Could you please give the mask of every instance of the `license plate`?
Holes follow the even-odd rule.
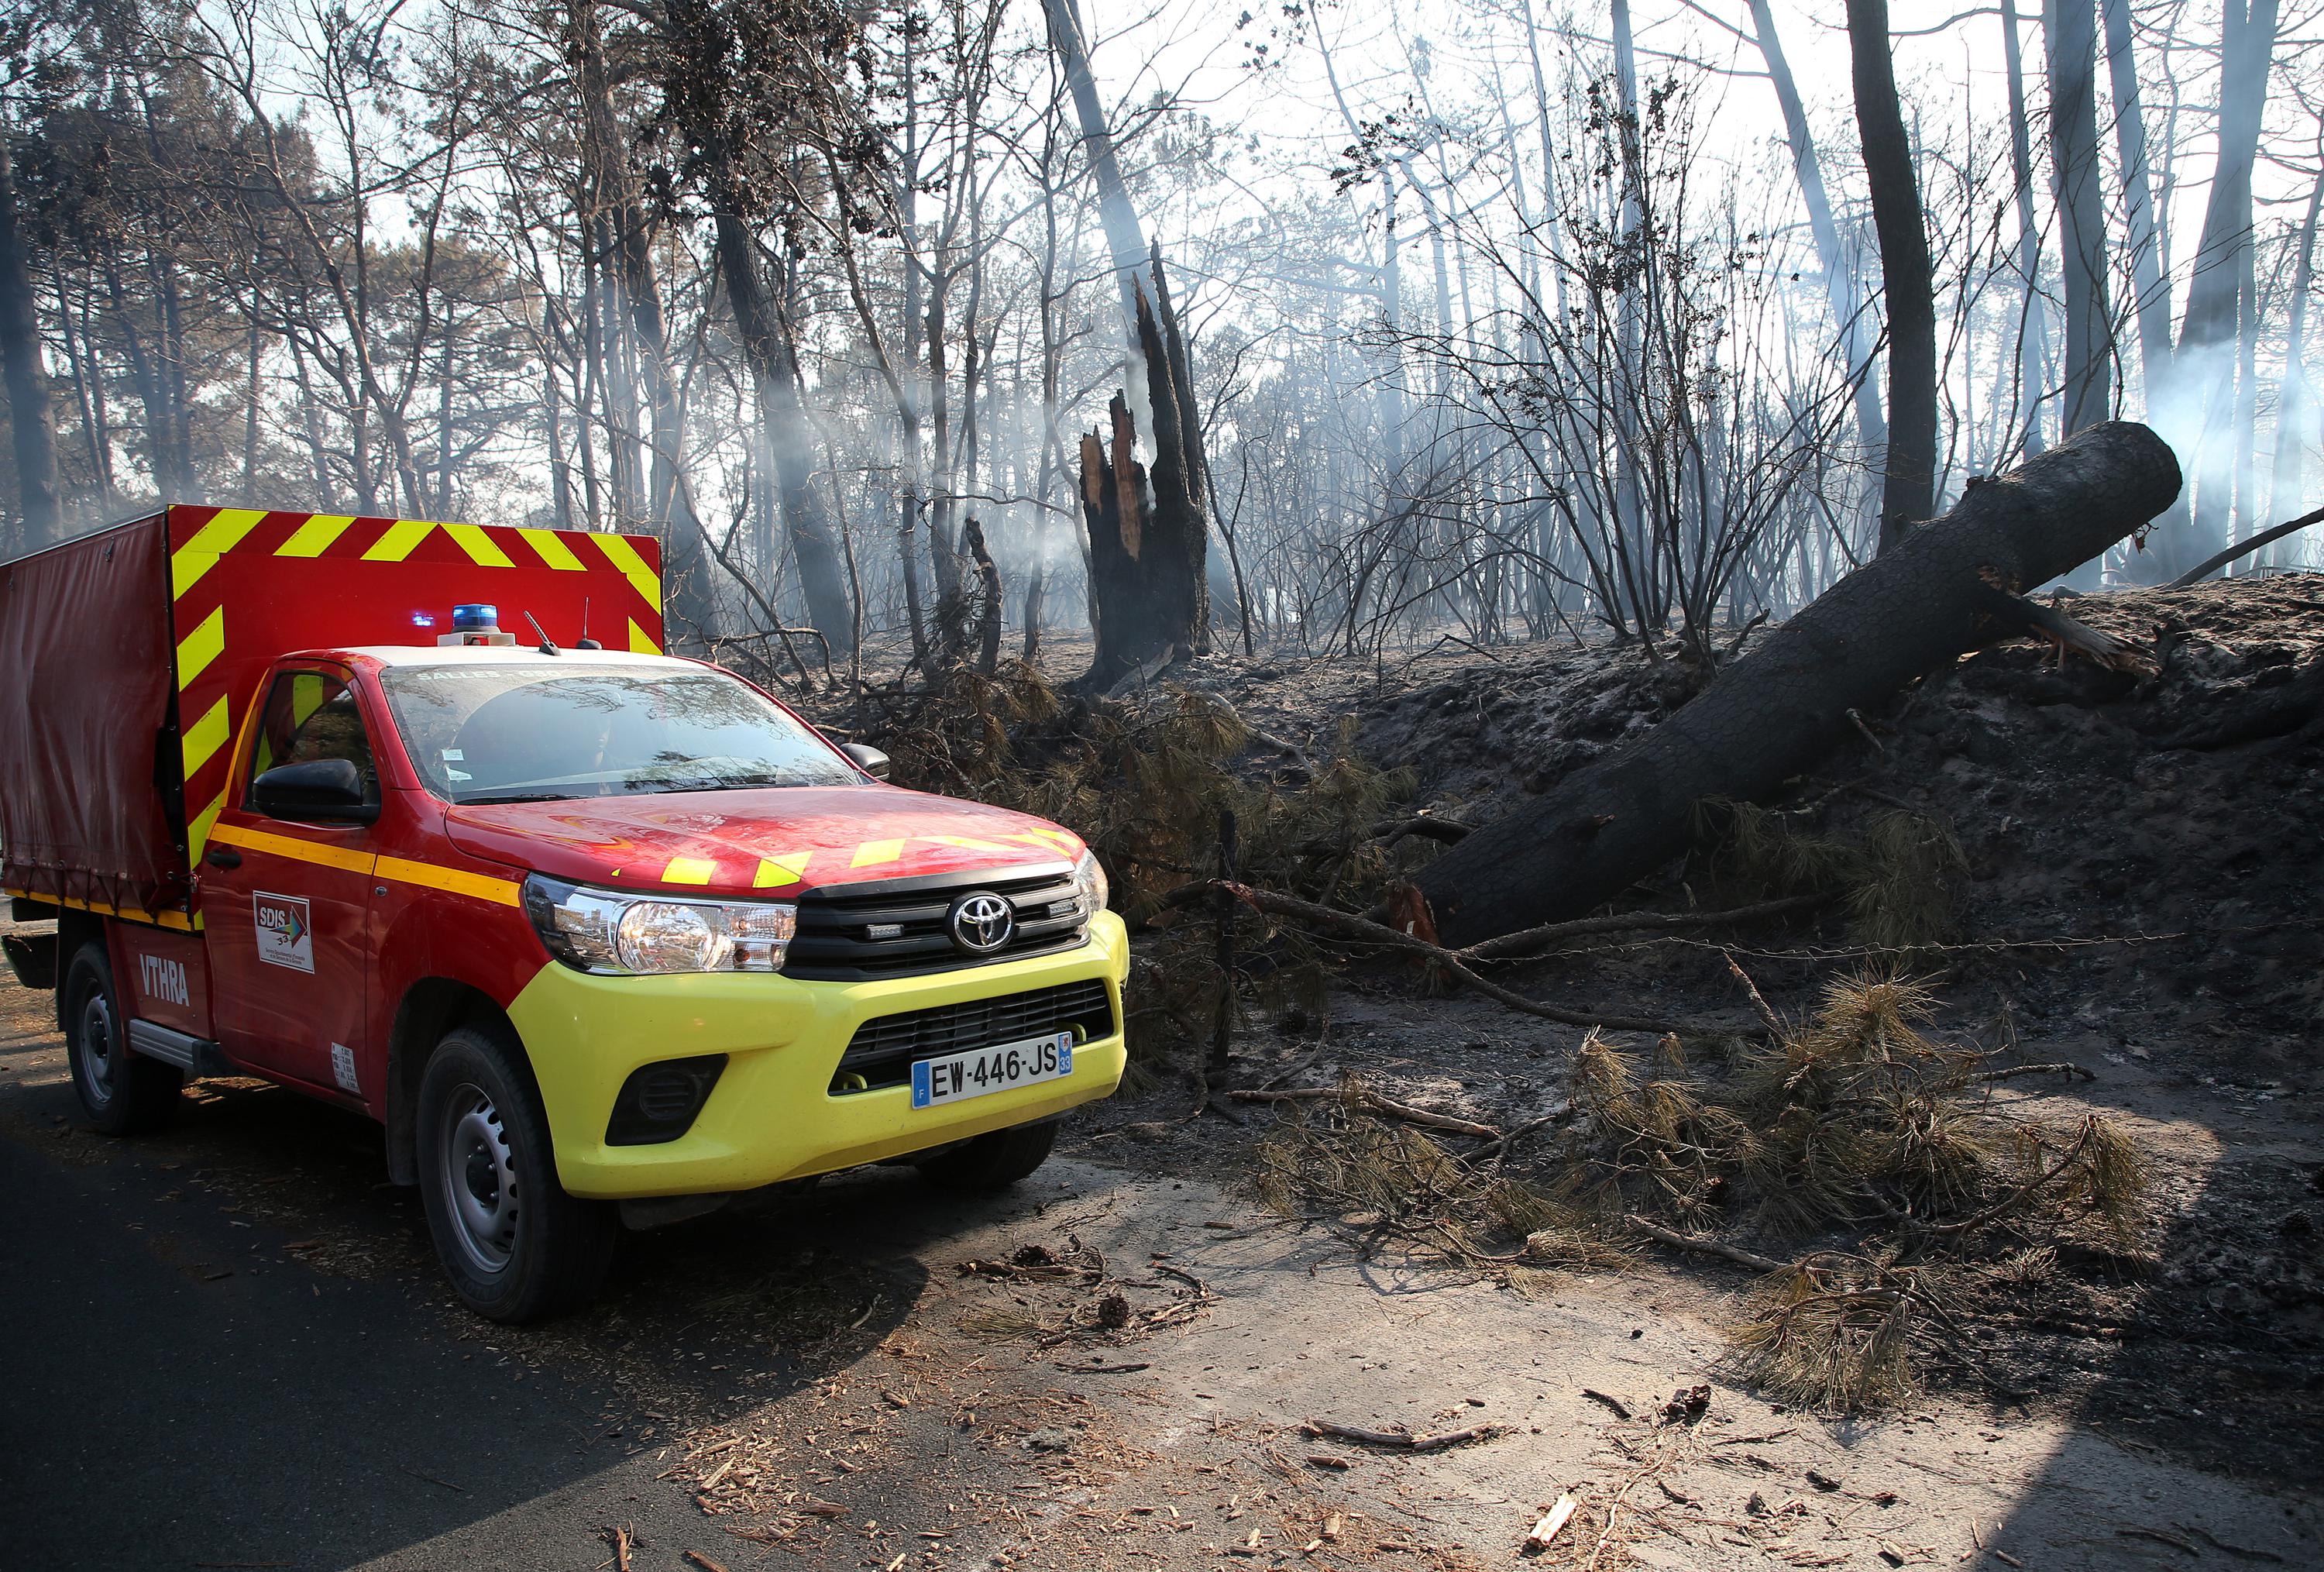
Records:
[[[1067,1077],[1072,1073],[1073,1033],[1066,1031],[911,1064],[912,1107],[926,1108]]]

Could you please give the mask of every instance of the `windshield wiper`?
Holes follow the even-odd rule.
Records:
[[[631,794],[642,795],[760,788],[779,788],[790,783],[777,776],[762,774],[741,777],[713,777],[666,778],[648,782],[640,782],[632,789]]]
[[[492,805],[573,800],[576,794],[570,791],[521,791],[469,796],[454,800],[457,806]]]

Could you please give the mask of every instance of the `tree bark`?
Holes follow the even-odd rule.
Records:
[[[1003,627],[1001,585],[998,569],[991,555],[980,521],[972,513],[964,518],[962,534],[964,548],[972,561],[977,582],[976,605],[970,629],[970,641],[976,650],[976,667],[980,672],[990,675],[997,670]]]
[[[2193,529],[2181,541],[2166,543],[2164,561],[2174,568],[2199,553],[2208,554],[2227,542],[2233,490],[2233,406],[2237,393],[2235,363],[2245,258],[2252,244],[2254,168],[2264,116],[2278,19],[2278,0],[2224,0],[2218,153],[2173,365],[2184,398],[2201,389],[2203,425],[2194,455]]]
[[[1117,158],[1115,146],[1089,63],[1087,42],[1074,0],[1043,0],[1052,41],[1057,51],[1083,132],[1083,139],[1097,192],[1101,226],[1107,240],[1121,303],[1127,347],[1134,356],[1142,345],[1137,302],[1139,275],[1148,248]]]
[[[747,225],[726,204],[713,199],[714,249],[759,402],[759,412],[810,617],[835,650],[852,649],[853,618],[842,573],[842,564],[815,475],[815,442],[808,422],[789,330],[767,287]]]
[[[32,549],[60,539],[64,529],[57,465],[53,421],[41,361],[41,341],[30,266],[19,219],[16,190],[5,124],[0,124],[0,363],[10,403],[12,435],[25,549]]]
[[[2112,402],[2113,319],[2108,298],[2104,208],[2100,189],[2096,81],[2096,31],[2092,0],[2048,0],[2044,30],[2051,100],[2050,129],[2057,206],[2061,217],[2061,274],[2065,312],[2061,432],[2068,436],[2109,415]]]
[[[581,143],[591,199],[603,220],[607,253],[602,260],[612,300],[622,308],[614,340],[625,331],[636,349],[638,373],[652,418],[649,470],[645,479],[647,517],[663,544],[667,609],[672,627],[689,635],[710,635],[715,608],[704,537],[685,471],[685,402],[669,354],[668,320],[652,261],[653,236],[613,97],[612,79],[594,3],[583,3],[571,9],[568,42],[583,110]],[[640,438],[635,385],[621,378],[632,439]]]
[[[1886,0],[1847,0],[1856,109],[1881,258],[1890,349],[1888,359],[1888,448],[1886,452],[1878,550],[1886,551],[1900,542],[1910,527],[1932,513],[1938,425],[1937,368],[1932,272],[1911,143],[1902,116],[1895,82]]]
[[[2041,287],[2040,241],[2033,202],[2033,171],[2023,63],[2015,0],[2001,0],[2006,73],[2010,98],[2011,140],[2015,214],[2018,227],[2018,263],[2024,291],[2024,310],[2019,336],[2018,384],[2015,401],[2029,458],[2043,449],[2041,394],[2046,382],[2048,356],[2046,303]]]
[[[1861,443],[1868,452],[1877,452],[1887,444],[1886,423],[1880,405],[1874,364],[1876,351],[1856,271],[1844,254],[1806,111],[1780,41],[1769,0],[1750,0],[1753,28],[1782,111],[1795,171],[1837,329],[1848,357]]]
[[[1442,940],[1455,947],[1591,911],[1682,850],[1695,804],[1707,798],[1759,800],[1801,772],[1847,729],[1849,711],[1870,706],[1979,641],[1982,602],[1995,587],[2014,592],[2048,580],[2099,553],[2161,513],[2178,494],[2181,471],[2169,448],[2144,425],[2104,421],[2005,476],[1973,486],[1951,512],[1840,581],[1721,674],[1697,698],[1634,744],[1572,776],[1539,800],[1472,834],[1421,871],[1416,883],[1432,907]]]
[[[2169,378],[2172,354],[2171,288],[2161,264],[2161,238],[2151,188],[2148,148],[2132,29],[2132,0],[2102,0],[2115,126],[2125,197],[2126,247],[2130,255],[2141,352],[2141,371],[2150,399]]]
[[[2278,399],[2268,511],[2278,514],[2299,504],[2305,441],[2310,422],[2305,360],[2307,307],[2314,282],[2314,255],[2319,210],[2324,208],[2324,172],[2320,172],[2312,188],[2307,211],[2300,234],[2286,333],[2285,362]]]

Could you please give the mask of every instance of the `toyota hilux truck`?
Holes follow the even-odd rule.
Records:
[[[21,921],[5,949],[21,981],[54,991],[78,1097],[97,1130],[124,1136],[160,1126],[189,1077],[254,1076],[382,1122],[390,1179],[419,1187],[436,1253],[458,1297],[484,1317],[523,1321],[576,1307],[600,1286],[619,1230],[701,1211],[736,1193],[865,1164],[909,1161],[938,1184],[976,1189],[1014,1183],[1046,1159],[1061,1111],[1112,1092],[1122,1072],[1127,939],[1096,858],[1069,830],[1025,814],[890,785],[876,749],[836,744],[776,699],[726,670],[663,654],[658,543],[643,536],[180,505],[0,566],[0,879]]]

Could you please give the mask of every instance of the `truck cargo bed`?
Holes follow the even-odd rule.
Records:
[[[198,922],[196,866],[225,797],[234,743],[265,669],[288,652],[383,643],[432,644],[461,602],[495,603],[508,626],[529,629],[529,613],[554,640],[574,644],[587,632],[611,649],[660,651],[659,545],[652,537],[181,504],[0,566],[0,886],[13,895],[183,928]]]

